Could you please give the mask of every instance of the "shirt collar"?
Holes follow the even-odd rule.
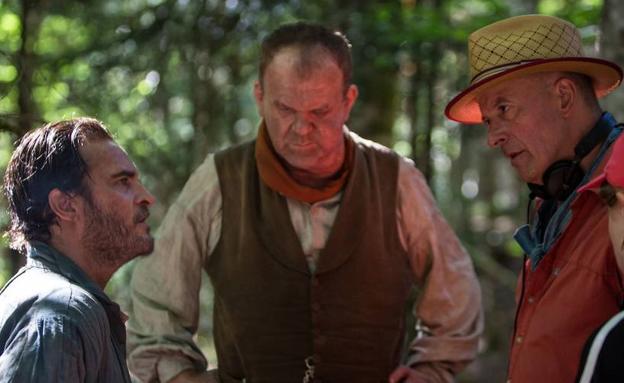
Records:
[[[26,247],[27,266],[44,268],[61,275],[88,291],[90,293],[106,306],[111,305],[116,305],[94,281],[72,260],[48,244],[38,241],[29,241]]]

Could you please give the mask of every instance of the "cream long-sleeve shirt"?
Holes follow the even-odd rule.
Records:
[[[158,381],[167,382],[185,369],[206,369],[206,360],[192,338],[198,328],[199,312],[199,295],[203,266],[217,245],[221,234],[222,198],[213,154],[209,156],[192,175],[175,203],[171,206],[159,230],[154,253],[139,260],[136,265],[131,284],[132,305],[128,327],[129,365],[135,376],[146,382]],[[409,160],[401,159],[399,165],[396,220],[401,243],[408,255],[415,283],[421,288],[412,311],[422,335],[411,341],[405,363],[433,382],[453,382],[453,376],[476,356],[478,339],[483,329],[483,322],[480,291],[471,260],[442,216],[422,175]],[[310,204],[286,198],[292,223],[310,267],[314,269],[319,252],[325,246],[343,196],[339,194],[330,199]]]

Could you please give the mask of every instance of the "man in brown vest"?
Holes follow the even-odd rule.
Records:
[[[386,148],[357,136],[344,126],[359,91],[351,82],[352,68],[349,43],[344,36],[318,25],[298,23],[280,27],[263,41],[259,77],[253,91],[262,120],[256,140],[209,156],[191,177],[164,220],[152,259],[138,263],[132,280],[133,312],[129,326],[130,366],[141,381],[207,382],[214,378],[221,382],[451,382],[455,374],[474,358],[482,325],[480,294],[471,261],[440,214],[423,177],[413,164]],[[202,269],[208,271],[214,290],[214,337],[219,369],[206,373],[207,362],[193,339],[198,323],[198,298]],[[413,284],[421,288],[414,310],[420,335],[405,348],[405,312]]]

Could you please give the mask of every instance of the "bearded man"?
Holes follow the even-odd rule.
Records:
[[[139,181],[137,169],[99,121],[86,117],[48,124],[27,134],[15,149],[5,174],[4,190],[9,203],[11,246],[26,255],[27,263],[0,291],[0,382],[130,382],[125,357],[125,335],[124,316],[117,305],[108,298],[103,289],[114,272],[136,256],[151,253],[153,242],[146,220],[154,198]]]

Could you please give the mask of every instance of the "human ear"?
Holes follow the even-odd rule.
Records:
[[[255,80],[254,86],[253,93],[256,104],[257,109],[260,116],[264,118],[263,107],[262,108],[263,96],[264,96],[263,92],[262,85],[259,80]]]
[[[565,118],[569,116],[577,96],[578,90],[575,83],[570,78],[564,77],[560,77],[554,84],[555,91],[558,102],[558,106],[561,113]]]
[[[347,112],[345,118],[345,122],[348,118],[351,110],[354,104],[357,99],[359,92],[359,91],[356,85],[352,84],[348,87],[348,88],[345,95],[346,109]]]
[[[48,203],[52,211],[55,215],[59,221],[75,221],[77,217],[79,209],[77,207],[77,202],[75,197],[67,193],[55,188],[48,193]]]

